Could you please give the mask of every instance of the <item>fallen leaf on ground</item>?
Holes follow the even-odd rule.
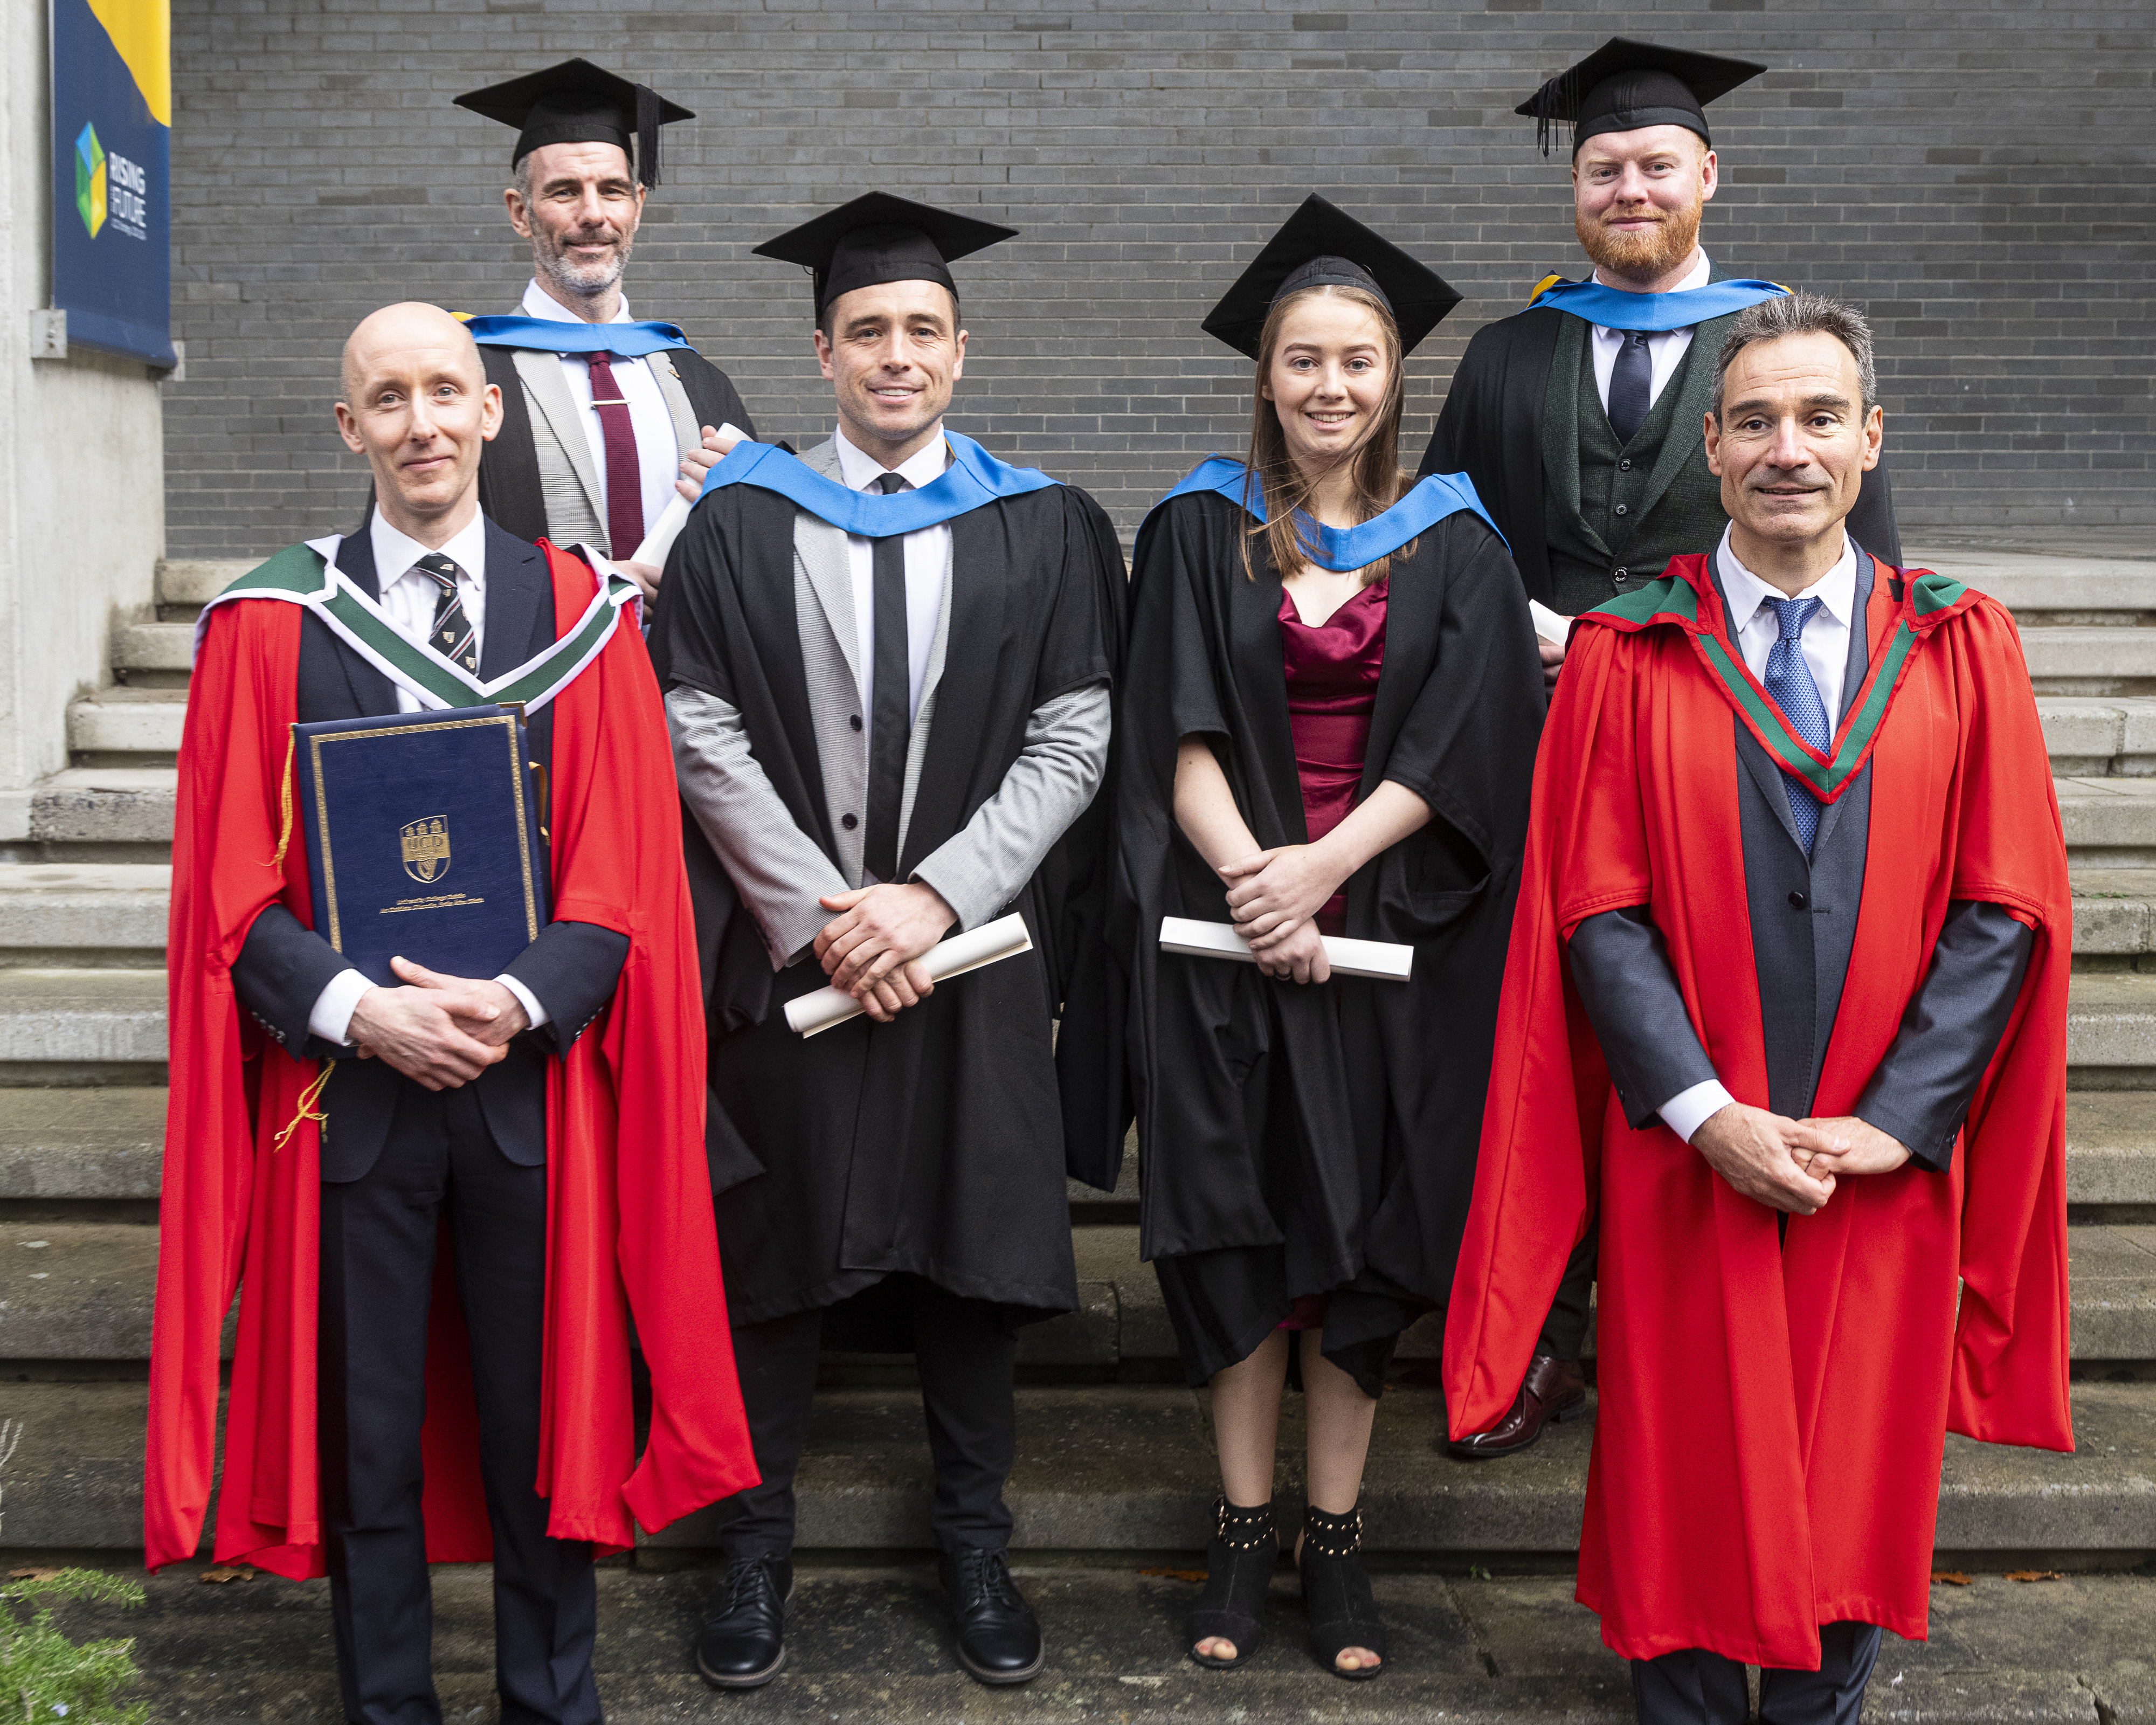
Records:
[[[7,1573],[9,1580],[42,1580],[53,1578],[64,1573],[60,1567],[31,1567],[12,1569]]]
[[[200,1574],[198,1579],[204,1584],[221,1584],[247,1581],[252,1579],[254,1572],[250,1568],[218,1565],[207,1569]]]
[[[2014,1582],[2026,1583],[2063,1580],[2064,1576],[2059,1572],[2030,1569],[2006,1572],[2005,1579]]]
[[[1142,1568],[1137,1573],[1142,1576],[1162,1578],[1202,1584],[1209,1578],[1207,1570],[1160,1567]]]
[[[1936,1571],[1932,1573],[1930,1579],[1934,1583],[1943,1583],[1953,1585],[1967,1587],[1972,1584],[1972,1577],[1960,1572],[1945,1571]]]

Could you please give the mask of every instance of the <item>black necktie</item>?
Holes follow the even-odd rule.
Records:
[[[1647,416],[1650,403],[1651,362],[1646,331],[1625,331],[1610,377],[1607,413],[1611,425],[1621,444],[1629,443]]]
[[[429,636],[429,644],[442,655],[476,675],[480,665],[475,629],[465,611],[459,587],[459,567],[451,559],[439,553],[429,553],[418,559],[413,567],[436,583],[440,589]]]
[[[867,819],[864,859],[865,868],[880,880],[893,880],[897,875],[899,833],[911,722],[907,597],[904,538],[896,535],[872,540],[873,655]],[[909,480],[888,471],[877,478],[878,486],[886,495],[911,487]]]

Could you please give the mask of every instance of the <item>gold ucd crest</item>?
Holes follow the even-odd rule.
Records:
[[[450,860],[450,845],[444,818],[433,816],[408,823],[399,829],[403,865],[408,875],[422,884],[431,884],[445,875]]]

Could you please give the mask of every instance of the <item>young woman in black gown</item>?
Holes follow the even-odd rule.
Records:
[[[1312,198],[1253,264],[1205,326],[1257,362],[1249,461],[1205,463],[1151,513],[1139,538],[1118,760],[1119,911],[1131,979],[1131,1074],[1141,1136],[1143,1251],[1154,1262],[1191,1383],[1209,1384],[1224,1484],[1206,1587],[1191,1622],[1192,1657],[1216,1668],[1247,1664],[1262,1634],[1265,1590],[1279,1547],[1271,1508],[1277,1415],[1292,1369],[1308,1399],[1307,1510],[1297,1550],[1313,1653],[1340,1676],[1367,1679],[1383,1669],[1385,1637],[1359,1558],[1361,1476],[1386,1366],[1402,1329],[1445,1301],[1471,1190],[1484,1085],[1543,697],[1534,632],[1511,558],[1465,482],[1436,475],[1415,486],[1396,463],[1405,355],[1457,299],[1438,277],[1319,198]],[[1412,947],[1407,983],[1336,975],[1322,937],[1343,935]],[[1162,952],[1162,916],[1234,923],[1256,964]]]

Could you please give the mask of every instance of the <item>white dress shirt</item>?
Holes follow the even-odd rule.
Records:
[[[908,720],[916,717],[952,557],[952,531],[947,524],[938,524],[904,536],[903,542],[906,579],[909,676]],[[850,534],[848,542],[857,639],[860,696],[864,720],[873,722],[875,658],[873,541]],[[886,470],[881,463],[852,445],[841,428],[834,432],[842,482],[857,491],[870,491]],[[939,429],[936,439],[894,470],[917,489],[941,476],[948,464],[949,450]]]
[[[368,530],[382,611],[398,632],[420,646],[427,646],[440,589],[437,582],[413,566],[430,550],[388,524],[377,509],[372,513]],[[474,632],[474,651],[483,653],[485,519],[476,509],[470,522],[438,549],[459,566],[459,594]],[[376,984],[356,968],[346,968],[326,983],[310,1012],[309,1029],[311,1034],[334,1044],[346,1043],[351,1018],[362,996]],[[522,1004],[534,1027],[549,1022],[547,1011],[521,983],[505,974],[495,978]],[[401,685],[394,684],[399,712],[418,711],[421,703]]]
[[[1691,345],[1696,326],[1688,326],[1647,336],[1650,366],[1650,408],[1682,362]],[[1599,395],[1606,413],[1614,365],[1627,332],[1597,326],[1592,329],[1591,352]],[[1705,285],[1712,274],[1709,259],[1701,252],[1695,265],[1671,292],[1687,290]],[[1604,282],[1604,285],[1622,288],[1622,284]],[[1598,268],[1594,279],[1602,281]]]
[[[629,407],[639,458],[644,525],[647,534],[673,496],[680,460],[675,425],[665,398],[651,373],[649,359],[615,357],[611,362],[612,373]],[[582,413],[588,448],[599,482],[603,500],[610,495],[603,429],[593,402],[588,355],[564,354],[560,357],[571,395]],[[542,290],[535,277],[527,288],[520,308],[525,316],[566,322],[582,321]],[[624,297],[611,322],[634,322]],[[603,522],[608,519],[603,506],[599,512]]]
[[[1820,579],[1794,597],[1820,598],[1822,605],[1808,618],[1799,644],[1831,723],[1838,727],[1856,598],[1856,554],[1845,533],[1840,558]],[[1733,554],[1727,526],[1716,555],[1717,567],[1728,602],[1729,625],[1748,670],[1763,683],[1767,659],[1780,633],[1777,613],[1766,601],[1789,597],[1747,569]],[[1709,1080],[1686,1089],[1657,1109],[1665,1123],[1686,1142],[1710,1116],[1734,1100],[1718,1080]]]

